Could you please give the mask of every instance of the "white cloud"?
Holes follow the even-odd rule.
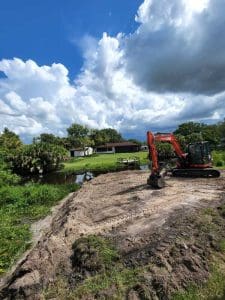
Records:
[[[95,128],[113,127],[128,135],[139,136],[144,136],[147,129],[160,130],[172,129],[181,122],[189,120],[204,121],[217,120],[223,118],[225,112],[224,103],[225,93],[223,65],[225,66],[223,41],[216,43],[216,49],[210,46],[210,50],[206,50],[205,42],[210,40],[211,34],[219,31],[218,24],[222,26],[220,7],[224,0],[217,0],[217,6],[212,7],[211,2],[204,0],[199,1],[161,0],[145,0],[138,10],[136,20],[141,24],[135,33],[127,36],[121,33],[114,37],[110,37],[105,32],[99,41],[89,36],[84,37],[81,44],[83,50],[84,64],[81,72],[77,77],[74,82],[70,82],[67,68],[61,64],[53,64],[49,66],[38,66],[33,60],[23,61],[17,58],[10,60],[3,59],[0,63],[0,71],[5,72],[6,78],[0,79],[0,131],[6,126],[25,137],[37,135],[43,132],[50,132],[60,135],[66,132],[66,128],[73,122],[78,122]],[[202,28],[201,23],[208,26]]]

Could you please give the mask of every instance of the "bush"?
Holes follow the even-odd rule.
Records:
[[[213,151],[212,153],[214,165],[218,167],[222,167],[224,166],[225,158],[225,152],[223,151]]]
[[[0,170],[0,188],[6,185],[13,185],[19,183],[20,179],[20,177],[14,174],[13,174],[8,170]]]
[[[220,160],[216,162],[216,166],[218,167],[222,167],[223,165],[223,161]]]
[[[60,163],[67,155],[67,151],[63,147],[45,143],[35,143],[37,144],[25,145],[15,152],[8,155],[7,159],[11,167],[14,172],[23,175],[36,174],[40,174],[45,173],[59,169]]]

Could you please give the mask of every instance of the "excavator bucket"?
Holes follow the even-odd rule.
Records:
[[[147,184],[154,188],[160,189],[164,187],[165,187],[165,180],[163,175],[157,175],[151,174],[148,179],[147,182]]]

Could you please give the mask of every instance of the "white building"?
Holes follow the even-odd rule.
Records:
[[[82,148],[71,149],[70,152],[70,156],[73,157],[82,157],[92,155],[93,153],[94,152],[92,147],[85,147],[84,149]]]

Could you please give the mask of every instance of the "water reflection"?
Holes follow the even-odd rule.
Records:
[[[140,165],[140,170],[146,171],[150,169],[148,164],[144,164],[146,165]]]
[[[93,173],[89,172],[86,172],[82,174],[77,174],[76,177],[75,183],[80,184],[80,185],[84,183],[82,182],[88,181],[94,178],[95,177]]]
[[[89,172],[84,172],[79,174],[68,172],[69,173],[58,172],[50,173],[39,176],[35,176],[24,178],[24,183],[31,181],[36,183],[47,184],[71,184],[76,183],[80,185],[81,185],[85,182],[88,181],[101,174],[107,173],[106,171],[102,172],[101,171],[97,172],[91,172],[87,171]],[[146,163],[146,165],[142,165],[137,168],[133,169],[137,169],[145,171],[149,169],[149,167]]]

